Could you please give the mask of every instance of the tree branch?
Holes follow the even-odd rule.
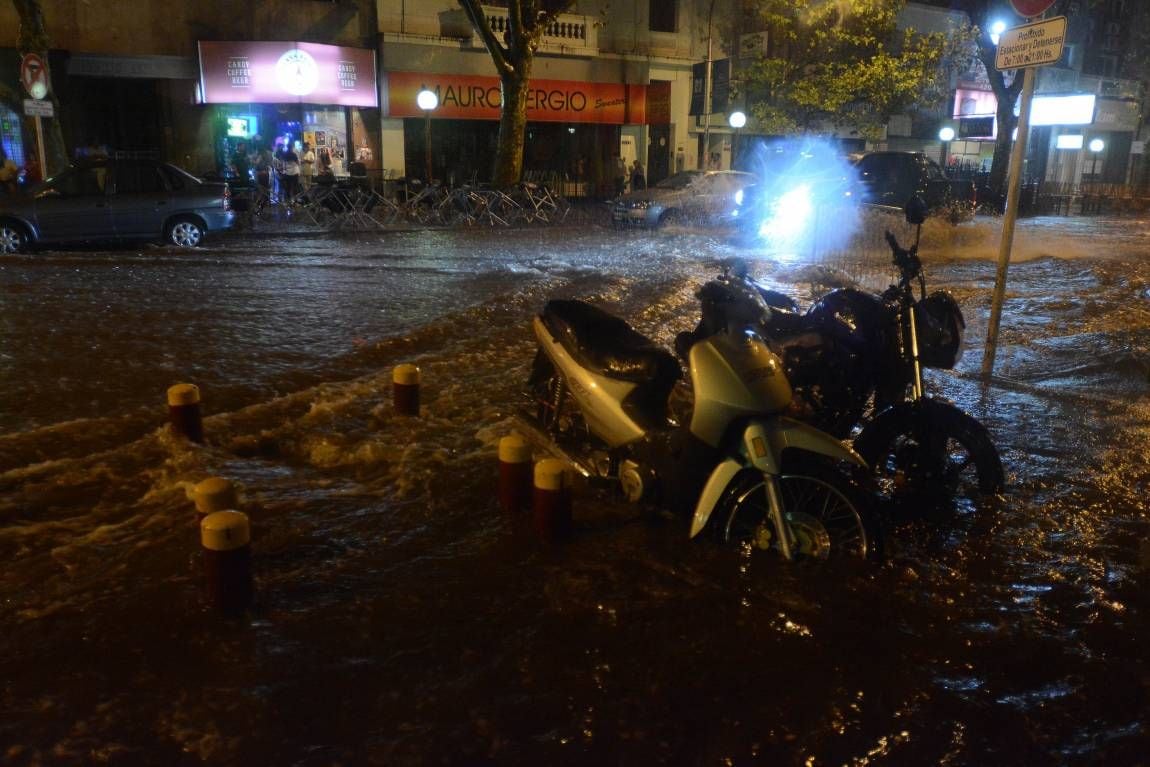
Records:
[[[498,73],[502,76],[513,72],[515,67],[510,58],[507,50],[496,37],[480,5],[479,0],[458,0],[475,30],[479,33],[484,45],[490,53]]]

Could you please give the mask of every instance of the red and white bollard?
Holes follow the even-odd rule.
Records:
[[[172,432],[193,442],[202,443],[204,439],[203,434],[202,418],[199,389],[196,385],[184,383],[171,386],[167,391],[167,398],[169,409],[169,419]]]
[[[393,402],[396,412],[402,415],[419,416],[421,372],[417,366],[410,364],[402,364],[393,369]]]
[[[198,520],[202,522],[203,518],[212,513],[220,511],[237,509],[238,503],[238,495],[234,484],[228,479],[221,477],[210,477],[196,484],[193,490],[193,499],[195,504]]]
[[[247,515],[233,510],[224,510],[209,514],[201,521],[201,539],[207,599],[215,609],[226,615],[241,615],[251,604],[253,593],[251,566],[250,525]]]
[[[546,540],[554,540],[564,538],[570,534],[572,525],[572,505],[570,473],[565,462],[557,459],[545,459],[535,464],[532,506],[534,525],[539,536]]]
[[[499,500],[501,508],[508,513],[517,513],[527,508],[531,502],[532,494],[532,455],[530,446],[523,437],[517,434],[512,434],[502,438],[499,443]]]

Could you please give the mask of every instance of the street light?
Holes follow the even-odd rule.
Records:
[[[945,171],[948,162],[949,144],[955,137],[955,132],[952,126],[945,126],[940,129],[938,134],[941,144],[941,165]]]
[[[1088,147],[1092,154],[1092,166],[1091,175],[1094,180],[1097,180],[1097,167],[1099,155],[1105,147],[1105,141],[1100,138],[1094,138],[1089,142]]]
[[[993,44],[997,46],[999,43],[1002,33],[1006,31],[1007,27],[1006,23],[1002,20],[998,20],[993,22],[990,28],[990,37]]]
[[[437,94],[433,91],[425,87],[417,94],[417,106],[425,112],[425,169],[427,182],[430,186],[432,179],[431,125],[430,120],[432,111],[437,108],[439,100]]]
[[[731,168],[735,168],[735,162],[738,155],[738,145],[740,129],[744,127],[746,123],[746,115],[741,111],[734,111],[729,115],[728,120],[729,125],[735,132],[732,150]]]

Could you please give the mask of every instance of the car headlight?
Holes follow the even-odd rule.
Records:
[[[736,191],[734,198],[736,205],[741,206],[744,200],[744,190],[740,189],[741,190]]]

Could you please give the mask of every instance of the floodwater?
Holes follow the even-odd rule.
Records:
[[[577,488],[574,537],[564,545],[543,544],[494,500],[497,440],[512,429],[532,349],[529,320],[549,296],[598,301],[664,344],[695,322],[692,291],[725,257],[751,257],[757,277],[802,299],[849,278],[880,289],[888,278],[879,222],[843,252],[763,253],[716,232],[686,229],[623,235],[589,224],[543,230],[398,232],[355,236],[246,234],[191,251],[151,248],[0,257],[0,763],[7,765],[654,765],[977,765],[1144,764],[1149,752],[1150,668],[1143,644],[1150,631],[1147,481],[1150,474],[1150,222],[1053,217],[1019,222],[993,385],[978,382],[998,245],[998,221],[927,226],[922,242],[929,287],[952,289],[966,312],[968,348],[957,372],[930,372],[930,387],[987,423],[1003,454],[1010,488],[1002,500],[954,518],[893,525],[882,564],[834,567],[748,562],[733,550],[686,538],[686,523],[644,513],[600,490]],[[234,479],[252,523],[257,602],[243,619],[223,619],[205,608],[191,486],[210,475]],[[169,436],[164,390],[178,381],[201,386],[207,443],[196,447]],[[390,407],[390,371],[404,361],[421,366],[424,383],[420,418],[398,417]]]

